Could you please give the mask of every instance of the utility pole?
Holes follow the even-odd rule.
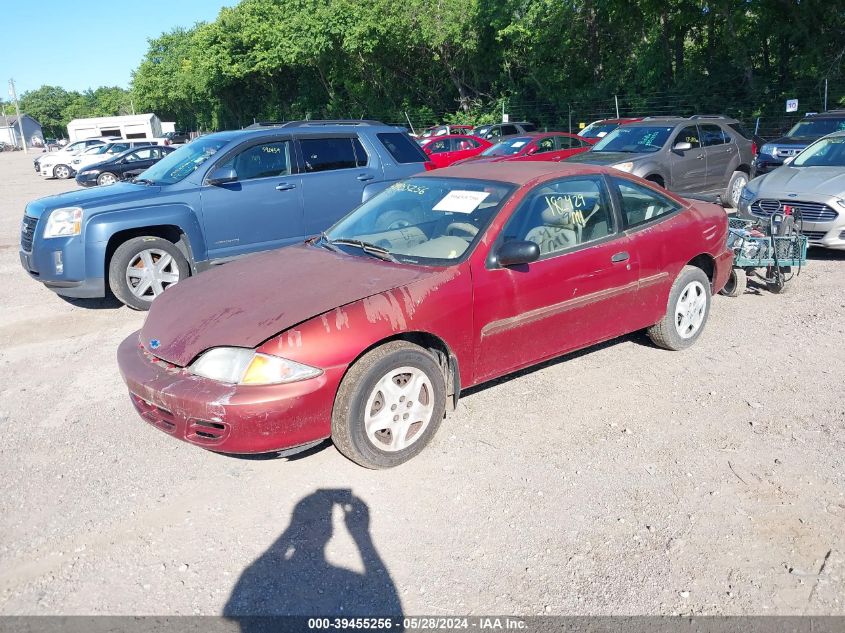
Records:
[[[21,115],[18,101],[15,89],[14,79],[9,79],[9,94],[14,102],[17,115],[17,119],[24,153],[28,153],[26,139],[24,135]]]
[[[618,95],[616,95],[614,96],[615,100],[616,118],[619,119],[620,117],[619,110]]]
[[[823,111],[827,112],[828,96],[828,80],[826,77],[825,81],[824,100],[824,107]]]

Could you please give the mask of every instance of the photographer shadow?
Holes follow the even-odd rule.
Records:
[[[402,616],[402,606],[395,586],[373,543],[369,529],[369,508],[365,502],[352,494],[351,489],[321,489],[300,500],[295,507],[289,525],[272,546],[243,571],[224,608],[223,615],[237,622],[243,632],[280,630],[280,616],[289,616],[334,618]],[[336,505],[342,509],[345,525],[359,553],[364,569],[363,573],[335,566],[326,559],[326,547],[333,534],[332,513]]]

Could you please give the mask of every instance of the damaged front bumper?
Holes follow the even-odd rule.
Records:
[[[343,373],[343,368],[330,368],[316,378],[288,384],[259,386],[227,384],[194,375],[185,369],[158,359],[141,346],[137,331],[123,341],[118,350],[118,364],[136,410],[145,421],[178,439],[216,452],[246,454],[273,452],[304,445],[329,437],[331,433],[331,416],[335,393]]]

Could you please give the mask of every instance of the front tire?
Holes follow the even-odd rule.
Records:
[[[104,172],[98,176],[97,180],[97,184],[101,186],[115,184],[118,180],[114,173],[108,172]]]
[[[421,452],[437,431],[445,414],[446,399],[444,375],[434,357],[425,349],[405,341],[392,341],[370,351],[352,365],[340,385],[332,414],[332,440],[339,451],[349,459],[366,468],[379,469],[394,467],[407,461]]]
[[[171,286],[189,276],[190,270],[187,260],[172,242],[158,237],[144,236],[127,240],[116,249],[109,264],[109,282],[111,290],[120,301],[131,308],[138,310],[148,310],[153,300]]]
[[[698,267],[686,265],[676,279],[670,291],[666,315],[656,324],[647,330],[648,335],[657,346],[674,351],[685,349],[695,342],[703,330],[709,314],[711,300],[710,283],[706,274]]]
[[[53,170],[53,174],[54,178],[59,179],[67,179],[71,177],[71,171],[69,167],[63,164],[60,164],[55,166]]]

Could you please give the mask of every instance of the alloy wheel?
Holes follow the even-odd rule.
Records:
[[[691,338],[700,328],[703,322],[707,305],[707,296],[706,291],[702,283],[698,281],[692,281],[684,287],[680,294],[675,307],[675,327],[681,338],[686,339]]]
[[[179,270],[176,262],[170,254],[161,249],[146,249],[138,253],[130,261],[125,273],[127,286],[136,297],[147,301],[151,301],[162,293],[168,287],[178,282],[180,278]]]
[[[406,367],[392,369],[377,382],[368,399],[365,410],[365,428],[367,436],[374,446],[384,451],[395,452],[408,448],[420,438],[431,420],[434,409],[434,393],[432,384],[426,373],[414,367]]]

